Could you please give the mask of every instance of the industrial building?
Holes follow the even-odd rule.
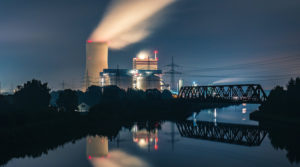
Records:
[[[162,71],[158,69],[158,60],[156,55],[158,51],[155,51],[155,57],[153,58],[149,56],[141,56],[133,58],[133,69],[104,69],[103,72],[100,72],[100,86],[116,85],[121,88],[125,89],[130,88],[145,90],[150,89],[155,89],[162,90]]]
[[[154,56],[148,55],[140,55],[134,58],[132,63],[133,69],[108,69],[108,47],[107,43],[103,42],[96,42],[88,40],[86,44],[86,69],[84,89],[85,90],[90,86],[94,85],[98,86],[102,86],[115,85],[119,87],[124,89],[131,88],[144,90],[151,89],[155,89],[162,90],[162,71],[158,69],[158,60],[157,55],[158,51],[154,51]]]
[[[124,69],[104,69],[100,74],[100,86],[116,85],[121,88],[123,89],[132,88],[144,90],[151,89],[156,89],[161,90],[161,79],[162,71],[160,70],[144,70]]]

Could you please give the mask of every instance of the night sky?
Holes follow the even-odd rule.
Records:
[[[169,70],[164,66],[169,64],[173,55],[176,64],[180,66],[177,70],[183,73],[180,77],[184,79],[185,85],[190,85],[194,81],[201,85],[214,84],[260,83],[265,89],[269,89],[276,85],[285,85],[291,77],[300,76],[300,0],[295,0],[178,0],[164,10],[163,23],[156,27],[154,32],[144,40],[120,50],[109,50],[109,68],[116,68],[117,64],[122,68],[132,68],[131,60],[141,50],[159,50],[159,65],[162,70]],[[67,87],[79,89],[83,83],[85,68],[85,42],[100,21],[109,2],[109,0],[0,0],[0,81],[2,86],[6,91],[33,78],[48,82],[52,89],[61,89],[63,80]]]

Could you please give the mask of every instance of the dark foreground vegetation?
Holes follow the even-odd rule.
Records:
[[[271,91],[266,102],[263,103],[259,108],[259,110],[254,112],[249,115],[251,119],[259,121],[259,125],[267,129],[268,131],[268,136],[271,141],[272,146],[276,149],[280,150],[284,150],[288,153],[285,154],[291,163],[300,163],[300,143],[299,145],[300,137],[300,108],[299,110],[300,98],[299,96],[300,92],[300,78],[295,79],[291,79],[286,87],[277,86],[273,89]]]
[[[86,92],[76,91],[68,89],[51,93],[47,84],[37,80],[32,80],[17,88],[16,92],[12,95],[0,96],[0,132],[2,137],[0,139],[0,164],[6,164],[10,159],[15,158],[28,156],[33,157],[39,156],[68,142],[77,140],[88,135],[95,135],[95,134],[108,136],[112,138],[116,136],[121,127],[128,127],[132,126],[132,122],[143,120],[150,120],[155,121],[186,119],[195,108],[186,102],[174,99],[169,91],[165,90],[161,92],[157,90],[149,90],[145,91],[130,89],[126,91],[114,86],[101,87],[95,86],[90,86]],[[90,108],[90,112],[83,113],[77,112],[79,103],[86,103]]]
[[[286,89],[283,88],[285,87],[277,86],[273,89],[271,91],[266,102],[265,102],[259,107],[259,111],[254,112],[251,114],[251,118],[255,120],[271,120],[276,121],[279,123],[288,123],[300,125],[300,111],[299,107],[300,101],[300,78],[295,78],[297,79],[291,79],[288,84]]]
[[[110,139],[114,139],[122,128],[126,128],[130,129],[137,121],[146,126],[147,130],[159,127],[162,122],[171,121],[175,122],[186,119],[191,113],[202,108],[217,107],[221,107],[225,105],[208,104],[199,106],[188,102],[173,98],[170,92],[166,90],[162,92],[155,90],[149,90],[145,91],[130,89],[126,91],[114,86],[102,87],[92,86],[85,92],[71,90],[69,89],[50,93],[47,84],[37,80],[32,80],[19,87],[13,95],[0,96],[0,131],[1,135],[0,142],[0,166],[5,164],[13,158],[30,157],[38,157],[67,143],[76,141],[90,135],[95,135],[106,136]],[[265,127],[268,131],[271,142],[274,148],[279,149],[286,150],[289,161],[293,163],[300,163],[300,149],[298,141],[300,140],[299,126],[280,126],[272,121],[267,121],[260,119],[260,126]],[[292,98],[293,102],[285,99],[297,95],[291,92],[291,90],[299,92],[299,78],[290,82],[287,90],[276,87],[270,94],[268,101],[261,106],[261,113],[267,115],[290,115],[297,118],[299,113],[287,109],[296,109],[297,98]],[[90,112],[84,113],[74,112],[78,110],[77,105],[84,103],[90,106]]]

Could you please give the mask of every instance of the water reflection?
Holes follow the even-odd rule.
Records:
[[[123,151],[119,150],[115,150],[109,151],[108,142],[108,137],[104,136],[99,136],[95,135],[97,136],[88,136],[86,140],[87,140],[86,152],[87,154],[88,159],[91,163],[93,167],[145,167],[149,166],[147,163],[138,157],[129,154]]]
[[[265,129],[258,126],[237,124],[221,123],[216,124],[212,122],[202,121],[197,121],[195,126],[195,122],[187,120],[188,121],[184,121],[178,122],[176,124],[181,136],[185,137],[218,142],[222,142],[226,143],[242,145],[247,146],[259,146],[264,139],[267,133]]]
[[[157,150],[158,148],[158,129],[156,128],[152,130],[142,129],[139,128],[137,124],[135,124],[132,129],[132,131],[133,141],[138,144],[138,146],[142,148],[146,148],[148,145],[148,151],[150,151],[151,144],[155,143],[154,144],[154,149]]]
[[[87,166],[91,165],[94,167],[149,166],[199,166],[196,162],[200,161],[206,166],[225,166],[231,161],[236,162],[240,166],[244,165],[240,161],[249,163],[249,166],[256,165],[248,160],[254,158],[264,166],[289,166],[293,163],[300,166],[300,130],[299,126],[293,125],[283,126],[277,123],[258,122],[250,121],[248,115],[253,110],[249,104],[221,109],[212,109],[205,113],[205,111],[191,115],[191,119],[183,121],[173,120],[122,121],[118,121],[111,120],[101,124],[101,128],[95,129],[89,128],[93,133],[81,131],[80,136],[77,130],[67,135],[64,133],[53,133],[45,135],[45,131],[35,131],[34,135],[27,135],[17,136],[19,140],[6,140],[11,138],[5,138],[5,134],[1,139],[1,161],[3,165],[10,161],[5,167],[13,167],[26,166],[27,157],[32,157],[30,161],[37,161],[40,159],[47,163],[46,159],[54,155],[49,155],[58,153],[65,148],[58,147],[67,143],[71,143],[75,141],[75,145],[83,144],[79,151],[72,152],[71,157],[79,153],[83,160],[74,159],[74,162],[82,162],[76,166]],[[23,147],[30,142],[23,141],[36,141],[34,147]],[[56,157],[56,161],[65,161],[61,157],[71,154],[65,154]],[[218,159],[219,164],[210,164],[213,158]],[[42,165],[33,165],[33,163],[27,163],[27,166],[37,167]],[[119,141],[124,142],[121,147],[117,146]],[[173,160],[169,162],[164,162],[169,159]],[[65,165],[56,165],[62,167]]]
[[[108,155],[108,138],[105,136],[101,136],[95,135],[97,136],[88,136],[86,140],[87,140],[86,150],[88,159],[93,161],[105,157],[109,156]]]

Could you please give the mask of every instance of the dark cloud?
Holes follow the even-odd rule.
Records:
[[[265,58],[272,62],[273,57],[290,55],[294,56],[300,53],[300,1],[296,0],[226,0],[212,0],[208,1],[196,0],[179,0],[166,11],[165,20],[153,35],[139,43],[130,46],[120,51],[110,51],[109,63],[110,67],[116,67],[118,63],[120,67],[131,68],[131,60],[141,49],[159,49],[160,66],[168,63],[173,55],[177,63],[183,66],[182,70],[194,70],[206,68],[222,67],[237,64],[246,64],[250,61]],[[49,82],[56,89],[63,80],[70,83],[75,81],[77,86],[82,82],[85,62],[85,41],[98,23],[109,0],[29,0],[25,1],[19,0],[0,0],[0,79],[5,87],[9,87],[11,83],[21,83],[33,77],[37,77]],[[218,78],[192,78],[199,73],[191,73],[184,79],[188,81],[197,80],[205,84],[229,77],[233,78],[244,75],[249,75],[249,68],[252,68],[251,78],[255,83],[255,78],[252,74],[263,72],[272,76],[281,72],[280,76],[296,71],[300,64],[299,59],[291,59],[294,61],[284,60],[273,62],[279,66],[284,66],[283,70],[273,70],[273,67],[251,64],[251,67],[236,69],[230,72],[221,69],[208,72],[201,72],[202,76],[225,76]],[[258,80],[267,87],[273,86],[275,82],[264,81]],[[288,80],[288,76],[284,78],[280,77],[276,83],[283,84]]]

